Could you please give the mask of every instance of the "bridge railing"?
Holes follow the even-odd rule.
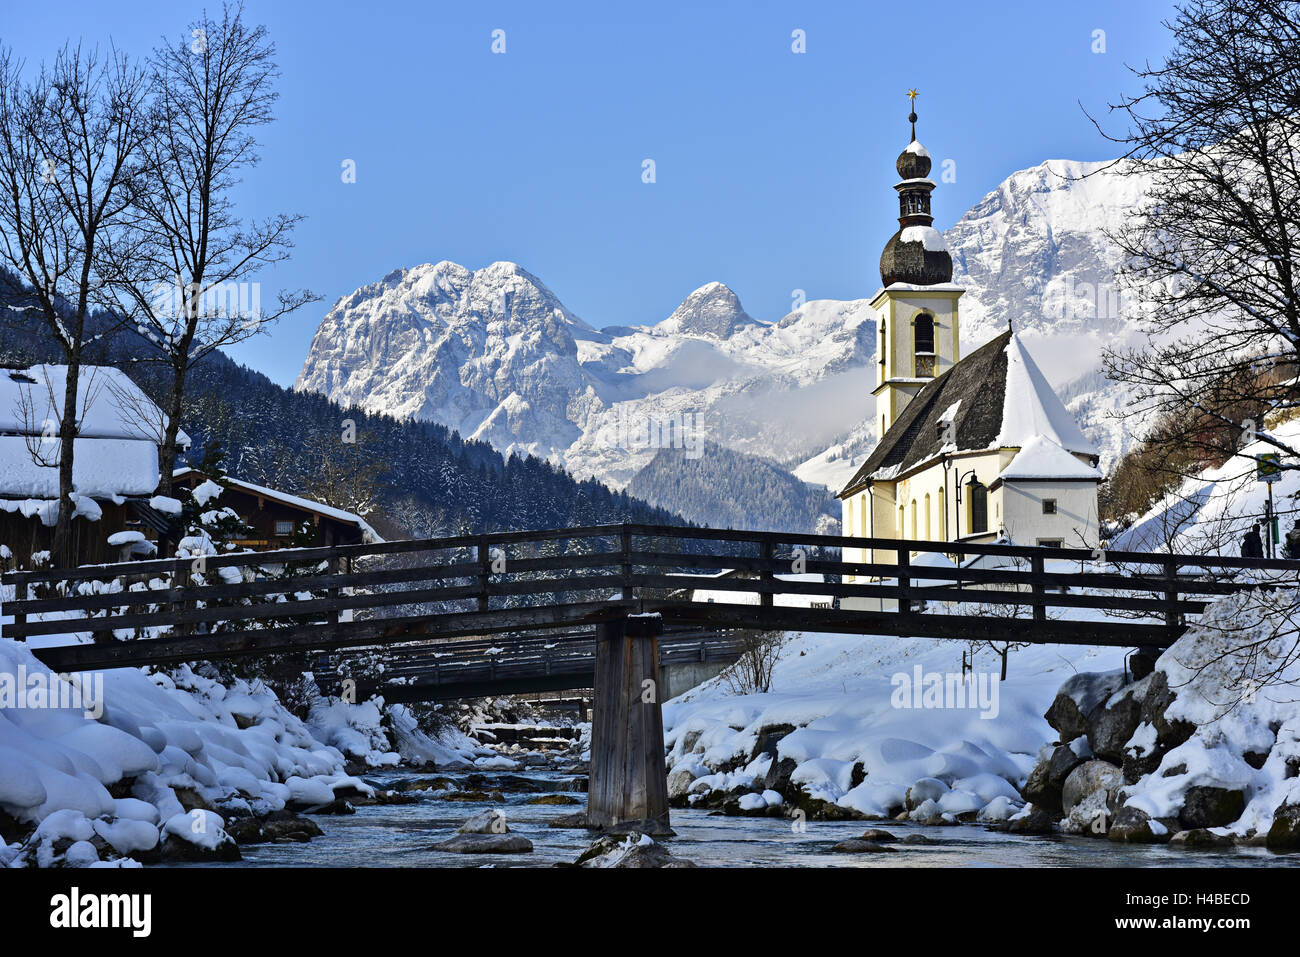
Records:
[[[45,656],[70,664],[164,662],[310,648],[331,648],[574,627],[635,612],[655,611],[682,625],[965,637],[1006,636],[1116,644],[1168,644],[1210,598],[1246,588],[1295,582],[1300,562],[1170,554],[660,526],[624,524],[184,558],[7,573],[0,581],[15,591],[3,609],[7,637],[89,635],[96,650],[61,649]],[[893,560],[845,561],[846,548],[872,559],[884,554]]]

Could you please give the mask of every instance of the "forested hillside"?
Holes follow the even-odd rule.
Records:
[[[521,528],[560,527],[625,521],[678,525],[683,521],[670,511],[652,507],[593,480],[581,481],[535,457],[505,459],[485,442],[467,441],[439,424],[409,421],[344,408],[320,396],[291,391],[217,353],[200,363],[191,374],[182,426],[195,442],[186,459],[196,463],[215,442],[226,452],[225,468],[234,477],[313,497],[339,507],[363,511],[383,534],[424,536]],[[58,353],[36,325],[25,298],[10,278],[0,276],[0,364],[12,366],[61,361]],[[151,361],[147,345],[130,333],[107,334],[88,351],[87,362],[121,367],[156,401],[163,395],[163,369]],[[93,317],[101,331],[110,328],[107,316]],[[354,431],[355,442],[344,442],[345,431]]]

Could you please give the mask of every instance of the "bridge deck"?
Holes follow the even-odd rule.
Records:
[[[1298,562],[1246,559],[684,528],[630,524],[164,560],[6,574],[1,581],[16,593],[3,609],[13,619],[0,627],[5,636],[37,639],[39,657],[53,669],[68,671],[290,652],[331,651],[375,645],[394,648],[437,640],[494,635],[521,646],[543,632],[578,630],[638,613],[659,613],[667,626],[694,629],[748,629],[1121,646],[1169,646],[1214,596],[1263,585],[1295,584]],[[847,562],[841,556],[844,548],[891,554],[893,562]]]

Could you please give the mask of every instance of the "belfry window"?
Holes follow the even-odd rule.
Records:
[[[913,320],[914,334],[915,377],[931,377],[935,375],[935,342],[933,317],[926,313],[921,313]]]

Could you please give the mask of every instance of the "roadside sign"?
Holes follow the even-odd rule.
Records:
[[[1262,453],[1257,460],[1257,480],[1266,483],[1273,483],[1279,481],[1281,476],[1280,453]]]

